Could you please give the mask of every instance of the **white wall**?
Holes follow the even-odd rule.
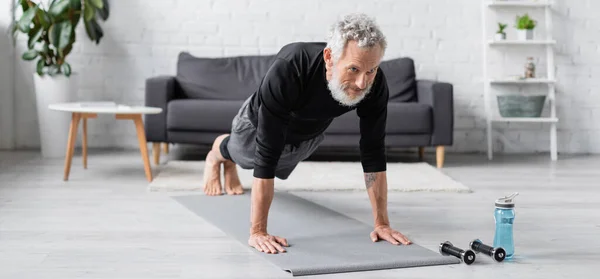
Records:
[[[13,121],[13,100],[14,96],[13,89],[13,49],[9,33],[7,33],[12,20],[11,3],[12,0],[7,0],[5,1],[1,1],[0,8],[0,149],[10,149],[14,148]]]
[[[480,0],[386,0],[370,1],[348,0],[211,0],[138,0],[116,1],[111,2],[111,18],[104,26],[106,35],[99,46],[89,43],[82,33],[70,62],[82,77],[81,100],[111,100],[132,104],[144,104],[144,80],[150,76],[175,73],[176,57],[179,52],[186,50],[201,56],[218,56],[274,53],[284,44],[299,40],[323,40],[329,26],[336,17],[349,12],[362,11],[375,16],[389,39],[389,50],[386,57],[411,56],[416,60],[418,77],[443,80],[454,84],[456,115],[455,144],[449,151],[486,151],[484,109],[481,78],[482,65],[481,20]],[[600,80],[591,78],[600,74],[600,54],[598,49],[600,25],[596,12],[600,9],[600,2],[591,0],[557,0],[554,13],[555,23],[554,37],[559,41],[557,62],[559,131],[559,152],[600,152],[600,128]],[[514,152],[549,151],[548,124],[497,125],[495,151]],[[24,125],[35,120],[35,107],[28,64],[20,63],[17,81],[17,124],[16,139],[19,147],[33,147],[39,144],[36,125]],[[89,124],[90,146],[112,146],[137,147],[133,124],[102,116]],[[528,54],[540,55],[525,49],[506,56],[492,52],[491,57],[507,73],[519,74]],[[514,15],[508,9],[505,16],[512,30]],[[543,58],[538,66],[540,75],[544,72]]]

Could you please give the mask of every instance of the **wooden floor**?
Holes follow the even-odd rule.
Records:
[[[74,158],[70,181],[62,182],[63,160],[41,160],[36,152],[0,152],[0,278],[61,278],[291,278],[288,274],[253,254],[246,246],[233,240],[174,201],[166,193],[151,193],[146,191],[147,182],[139,153],[135,151],[90,150],[87,170],[83,169],[80,156]],[[481,255],[477,264],[413,268],[314,276],[322,278],[597,278],[600,251],[600,156],[559,156],[559,161],[551,163],[547,154],[528,156],[517,155],[498,157],[489,162],[484,154],[464,155],[447,154],[444,172],[474,190],[471,194],[443,193],[390,193],[389,210],[393,227],[407,234],[414,242],[436,251],[439,243],[447,240],[465,248],[474,237],[491,243],[494,229],[493,203],[496,198],[518,190],[517,215],[515,222],[516,256],[514,261],[497,264]],[[301,196],[370,224],[372,220],[366,193],[298,193]],[[433,164],[435,154],[428,153],[426,160]],[[403,157],[413,160],[416,153]],[[172,150],[171,157],[178,156],[176,150]]]

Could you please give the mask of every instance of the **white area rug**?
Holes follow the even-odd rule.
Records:
[[[300,163],[287,180],[275,179],[275,189],[279,191],[365,191],[365,184],[362,169],[360,162],[313,162],[305,161]],[[388,191],[405,192],[423,191],[440,192],[472,192],[469,188],[446,175],[442,171],[424,162],[416,163],[387,163],[387,169]],[[148,186],[148,191],[165,191],[169,192],[184,191],[197,191],[202,192],[204,161],[170,161],[165,164],[159,166],[154,179]],[[253,177],[253,171],[238,167],[239,176],[244,188],[251,189]]]

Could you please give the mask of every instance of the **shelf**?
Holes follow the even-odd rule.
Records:
[[[488,44],[493,46],[496,45],[552,45],[556,44],[556,40],[490,40],[489,39]]]
[[[530,8],[539,7],[550,7],[551,5],[549,2],[545,1],[516,1],[512,0],[514,1],[492,1],[487,4],[490,7],[532,7]]]
[[[511,123],[507,127],[520,124],[536,126],[547,122],[549,130],[548,136],[549,140],[550,157],[552,161],[556,161],[558,152],[558,122],[556,100],[556,89],[554,85],[557,81],[555,75],[555,46],[558,42],[552,37],[553,21],[552,7],[555,0],[481,0],[480,4],[482,15],[482,43],[484,47],[482,48],[483,72],[482,76],[484,101],[486,110],[486,127],[487,155],[490,161],[493,157],[495,139],[493,125],[499,125],[503,123]],[[546,92],[548,103],[543,105],[551,112],[540,117],[502,117],[498,108],[492,107],[493,95],[500,96],[495,91],[515,91],[510,85],[520,87],[533,86],[537,88],[539,84]],[[489,51],[508,51],[513,49],[518,50],[538,51],[547,58],[545,65],[547,75],[541,75],[534,78],[524,79],[522,72],[514,74],[506,73],[491,74]],[[517,32],[503,40],[495,36],[495,32],[491,30],[492,25],[497,26],[497,13],[526,11],[535,10],[543,15],[543,20],[545,24],[544,32],[546,35],[535,33],[531,40],[526,40]]]
[[[542,78],[538,78],[518,79],[512,79],[509,78],[505,79],[493,79],[489,81],[492,84],[551,84],[555,83],[555,80],[544,79]]]
[[[513,117],[515,118],[507,117],[509,118],[501,117],[496,117],[491,120],[494,122],[513,122],[534,123],[554,123],[558,122],[558,118],[554,118],[536,117],[525,117],[521,118]]]

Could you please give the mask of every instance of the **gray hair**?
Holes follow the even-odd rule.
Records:
[[[353,13],[346,16],[332,25],[327,39],[327,47],[331,48],[332,52],[333,60],[337,61],[341,56],[345,47],[350,40],[356,41],[358,46],[362,48],[371,48],[378,44],[381,48],[384,54],[387,47],[386,38],[375,21],[375,20],[362,13]]]

